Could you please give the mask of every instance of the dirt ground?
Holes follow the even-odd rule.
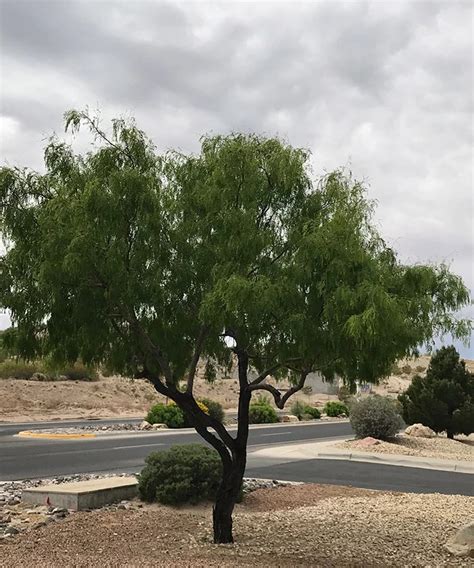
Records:
[[[210,506],[178,509],[154,505],[129,510],[82,512],[71,515],[66,519],[4,541],[0,545],[0,568],[62,568],[183,567],[282,567],[367,567],[470,566],[469,562],[451,556],[443,547],[448,538],[474,515],[474,498],[458,496],[424,495],[378,492],[344,487],[305,485],[255,491],[236,510],[234,516],[235,545],[212,545],[210,525]]]
[[[122,377],[101,377],[99,381],[93,382],[71,381],[40,382],[8,379],[0,380],[0,421],[14,421],[19,422],[75,418],[143,417],[151,406],[157,402],[164,400],[147,381],[130,379]],[[418,359],[400,362],[394,367],[395,374],[383,380],[373,391],[383,395],[395,396],[407,388],[416,373],[424,374],[429,362],[429,357],[423,356]],[[196,397],[206,397],[219,401],[225,409],[235,410],[237,406],[238,390],[238,382],[235,378],[218,379],[211,385],[202,379],[202,368],[195,383]],[[288,413],[294,401],[299,400],[317,406],[323,406],[326,402],[338,398],[333,395],[300,392],[295,395],[287,406]],[[288,384],[284,380],[277,385],[282,388],[288,388]],[[467,361],[468,367],[474,372],[474,361]]]

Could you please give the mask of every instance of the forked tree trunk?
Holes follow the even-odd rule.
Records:
[[[213,523],[214,543],[219,544],[224,544],[233,543],[232,525],[233,526],[232,516],[234,508],[240,494],[246,463],[246,447],[241,448],[237,449],[236,448],[230,468],[224,468],[222,481],[216,497],[216,501],[213,510]]]

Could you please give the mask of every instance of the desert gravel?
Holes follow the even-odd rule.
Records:
[[[474,463],[474,436],[460,436],[453,440],[448,439],[444,436],[440,435],[434,438],[417,438],[404,435],[399,435],[391,442],[380,442],[378,445],[359,447],[357,440],[342,442],[334,445],[334,448],[341,449],[349,449],[359,452],[364,452],[388,454],[397,454],[422,457],[432,457],[440,459],[467,461]]]
[[[216,546],[211,543],[210,506],[175,508],[154,505],[128,510],[81,512],[70,516],[60,523],[56,523],[19,536],[0,545],[0,564],[1,568],[136,567],[229,567],[233,566],[292,567],[405,567],[472,566],[472,561],[452,557],[442,546],[452,534],[474,516],[474,497],[388,493],[349,488],[314,485],[301,485],[253,492],[236,510],[234,523],[235,545]]]

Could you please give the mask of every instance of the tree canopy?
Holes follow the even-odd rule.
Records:
[[[113,120],[110,134],[102,130],[97,118],[85,112],[70,111],[65,114],[66,128],[76,131],[85,124],[95,138],[89,152],[81,155],[55,137],[45,149],[45,173],[36,173],[26,169],[3,167],[0,172],[1,229],[8,252],[1,258],[0,305],[11,312],[18,348],[25,358],[46,354],[58,361],[82,359],[85,364],[103,364],[117,372],[144,376],[185,410],[201,435],[221,453],[226,478],[242,476],[246,457],[235,458],[247,444],[249,403],[254,390],[268,390],[280,408],[303,385],[308,372],[319,370],[328,380],[336,374],[351,383],[358,379],[373,381],[387,374],[395,359],[413,354],[420,345],[445,332],[465,338],[471,323],[456,318],[456,311],[470,300],[462,280],[444,266],[403,265],[378,233],[372,220],[373,208],[363,185],[342,169],[331,172],[315,183],[309,165],[309,153],[277,138],[239,134],[202,137],[200,152],[194,156],[172,151],[161,154],[133,121]],[[198,359],[207,358],[209,366],[229,363],[234,353],[239,362],[239,431],[234,439],[219,422],[204,416],[191,396]],[[285,394],[265,381],[269,375],[289,374],[294,386]],[[249,367],[258,375],[250,381]]]

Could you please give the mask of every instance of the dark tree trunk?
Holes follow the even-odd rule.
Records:
[[[454,439],[454,435],[453,432],[452,432],[448,430],[447,433],[447,438],[450,439]]]
[[[216,497],[216,501],[213,510],[213,521],[214,543],[219,544],[233,543],[232,523],[232,516],[235,504],[239,497],[246,464],[246,446],[235,450],[230,468],[224,467],[223,478]]]

